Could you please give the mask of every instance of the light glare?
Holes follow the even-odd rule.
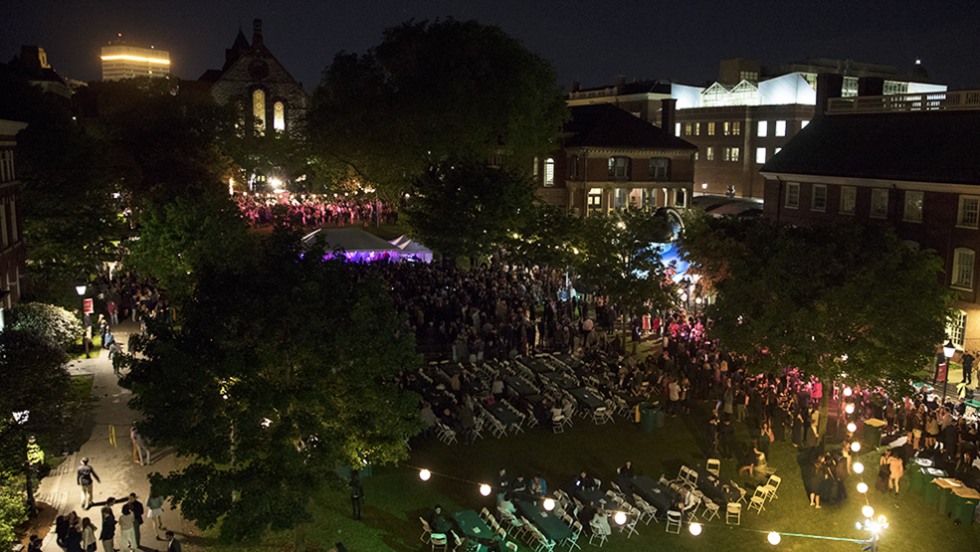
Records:
[[[419,476],[422,481],[428,481],[431,477],[431,472],[427,469],[421,469],[419,472]]]
[[[781,541],[781,536],[778,532],[772,531],[768,533],[767,539],[771,545],[778,545]]]

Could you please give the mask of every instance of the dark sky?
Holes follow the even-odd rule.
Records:
[[[935,80],[956,87],[980,87],[980,14],[976,0],[945,0],[925,2],[874,0],[764,0],[357,0],[113,0],[91,1],[53,0],[0,0],[0,59],[9,60],[23,43],[43,46],[53,67],[64,75],[83,80],[99,79],[98,48],[117,34],[170,51],[175,75],[196,80],[206,68],[219,68],[240,24],[250,38],[252,18],[263,18],[266,45],[310,92],[336,52],[346,50],[360,53],[379,42],[384,28],[409,20],[450,16],[497,25],[553,64],[564,87],[576,79],[586,86],[610,83],[616,74],[645,78],[671,79],[694,84],[717,78],[718,60],[739,56],[759,59],[765,65],[776,65],[809,57],[845,58],[910,68],[918,56]]]

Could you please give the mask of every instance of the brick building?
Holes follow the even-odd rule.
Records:
[[[652,210],[661,207],[688,207],[693,190],[694,158],[696,147],[664,130],[611,105],[598,104],[570,108],[571,118],[561,135],[561,148],[548,158],[536,160],[533,176],[539,184],[538,195],[547,202],[582,216],[630,207]],[[672,127],[673,103],[667,100],[663,110],[666,128]]]
[[[25,250],[22,233],[22,225],[19,214],[19,204],[21,196],[20,182],[17,178],[15,162],[16,136],[18,132],[27,127],[26,123],[0,119],[0,296],[0,330],[3,326],[2,310],[18,303],[22,294],[21,278],[24,273],[25,261]]]
[[[977,254],[980,249],[980,155],[980,91],[868,96],[840,98],[842,79],[836,75],[828,76],[826,114],[816,118],[761,168],[765,181],[764,215],[783,223],[802,225],[853,216],[892,225],[911,246],[935,250],[945,263],[945,281],[955,295],[957,315],[947,335],[959,348],[980,349],[980,284]],[[881,89],[872,80],[868,89]]]

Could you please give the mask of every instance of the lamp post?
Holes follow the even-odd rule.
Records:
[[[28,516],[33,517],[36,513],[36,506],[31,479],[31,467],[30,456],[28,453],[28,445],[26,433],[24,427],[29,418],[30,410],[12,412],[14,420],[21,430],[22,442],[25,458],[25,464],[24,462],[25,472],[26,488],[28,507]]]
[[[943,346],[943,354],[946,360],[946,373],[943,382],[943,395],[941,403],[945,403],[946,397],[948,378],[949,380],[949,369],[951,360],[956,351],[956,347],[951,341],[951,339],[947,339],[946,343]]]

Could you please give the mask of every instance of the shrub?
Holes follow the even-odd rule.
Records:
[[[10,312],[10,318],[9,325],[12,329],[25,331],[46,337],[67,351],[83,336],[83,329],[79,320],[70,312],[60,307],[43,303],[25,303],[14,307]]]

